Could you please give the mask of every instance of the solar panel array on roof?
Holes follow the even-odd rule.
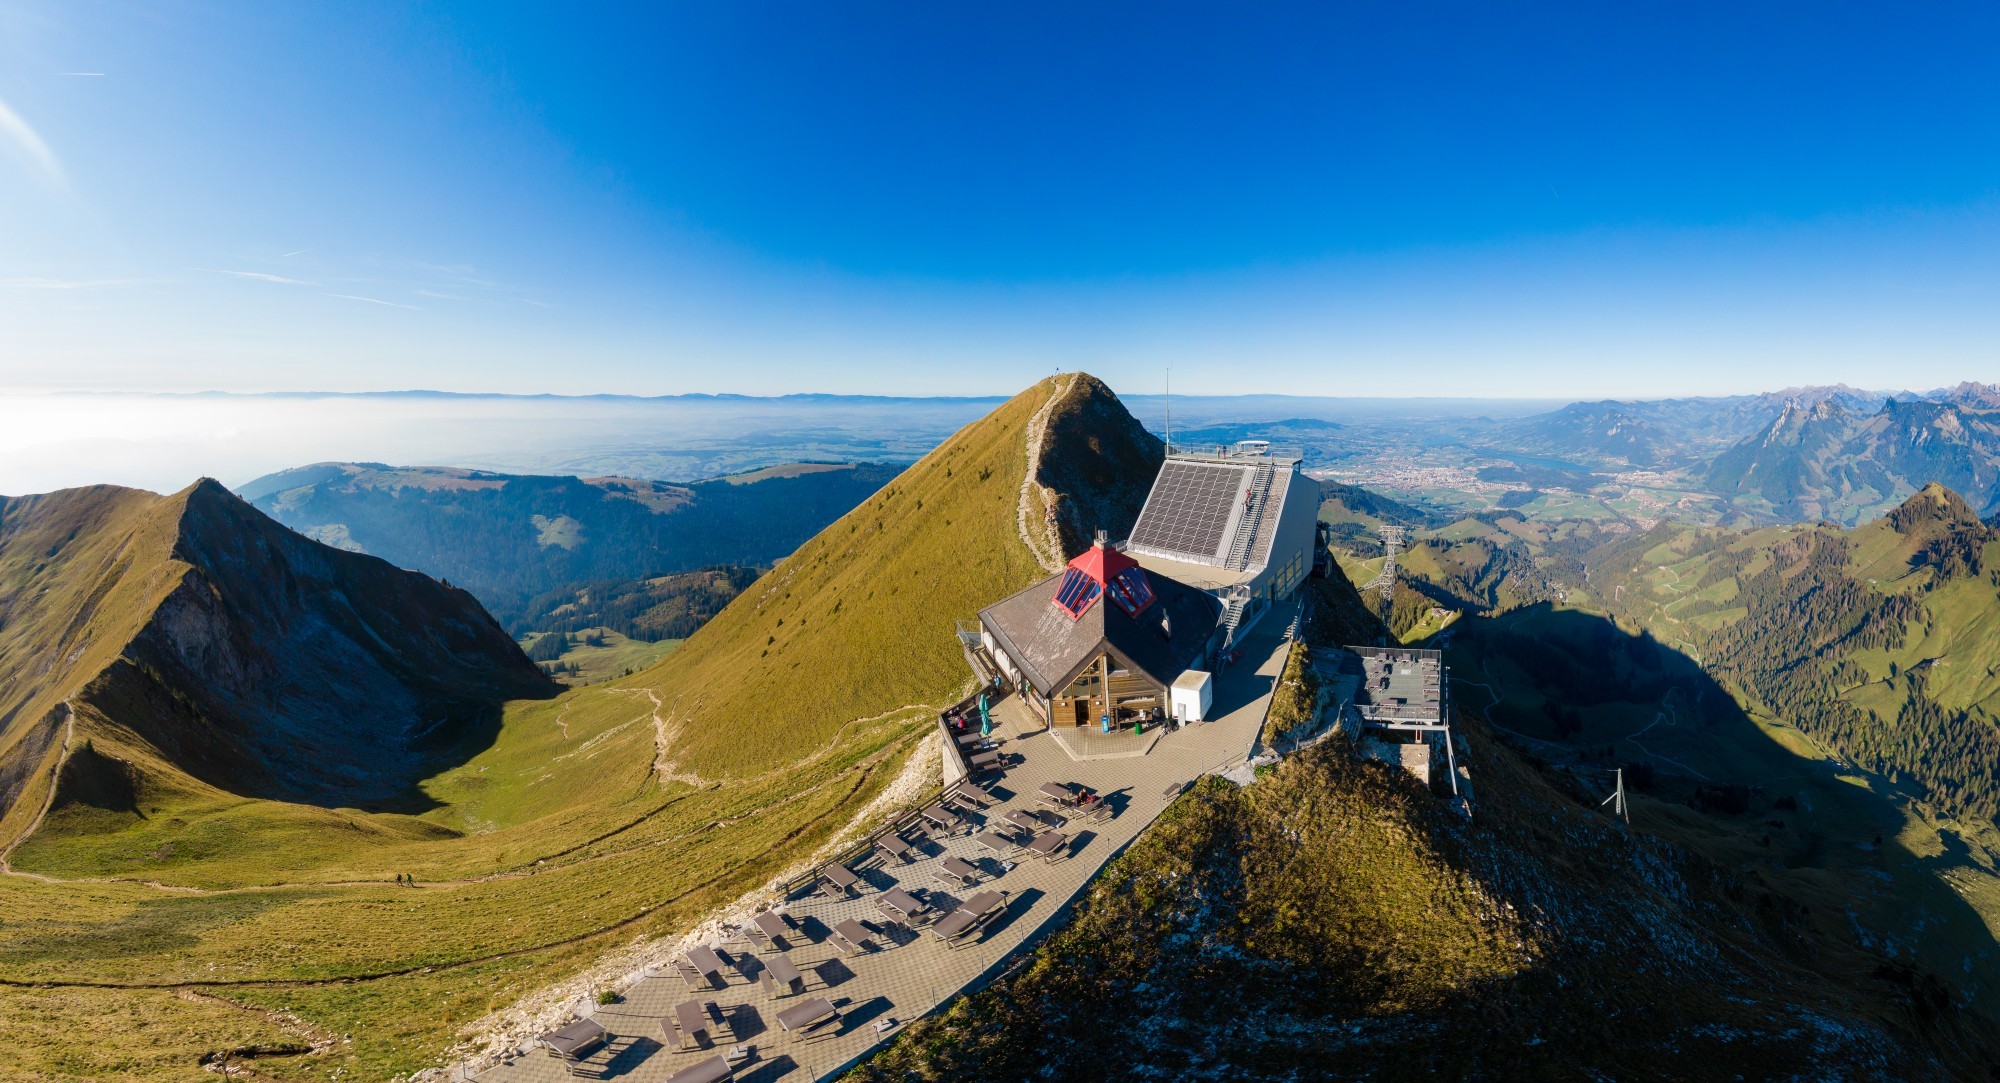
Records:
[[[1223,536],[1244,488],[1246,471],[1242,467],[1169,460],[1162,466],[1147,504],[1131,535],[1131,544],[1185,555],[1211,561],[1222,546]]]

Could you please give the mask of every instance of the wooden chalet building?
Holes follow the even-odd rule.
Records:
[[[1094,545],[1071,561],[1066,569],[980,611],[980,643],[1035,713],[1050,725],[1124,725],[1168,718],[1174,683],[1190,670],[1204,670],[1223,642],[1223,603],[1208,592],[1142,568],[1134,558],[1107,543],[1101,532]]]

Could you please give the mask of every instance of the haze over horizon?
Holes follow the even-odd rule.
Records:
[[[1190,7],[1012,8],[1003,13],[775,5],[558,12],[521,5],[424,4],[394,11],[209,1],[139,7],[14,0],[0,14],[0,388],[355,391],[417,386],[488,392],[1001,394],[1057,368],[1091,370],[1127,392],[1156,391],[1170,363],[1176,391],[1583,399],[1756,392],[1797,384],[1932,387],[1995,375],[2000,302],[2000,106],[1985,84],[1996,16],[1976,4],[1928,8],[1921,19],[1800,5],[1672,11],[1280,8],[1218,16]]]

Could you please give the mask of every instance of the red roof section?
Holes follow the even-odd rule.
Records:
[[[1074,619],[1081,618],[1104,594],[1110,594],[1123,610],[1135,618],[1154,601],[1154,594],[1136,560],[1107,544],[1101,537],[1093,546],[1072,560],[1060,578],[1051,601]]]
[[[1102,587],[1121,572],[1138,566],[1138,562],[1126,554],[1109,546],[1101,540],[1069,562],[1068,567],[1086,573]]]

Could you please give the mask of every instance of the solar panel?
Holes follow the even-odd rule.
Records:
[[[1132,534],[1131,544],[1189,556],[1211,562],[1222,547],[1223,536],[1246,482],[1246,471],[1240,467],[1169,460],[1163,465],[1145,509]]]
[[[1096,580],[1086,573],[1074,568],[1066,570],[1054,598],[1055,603],[1073,617],[1080,617],[1101,594],[1102,589]]]

